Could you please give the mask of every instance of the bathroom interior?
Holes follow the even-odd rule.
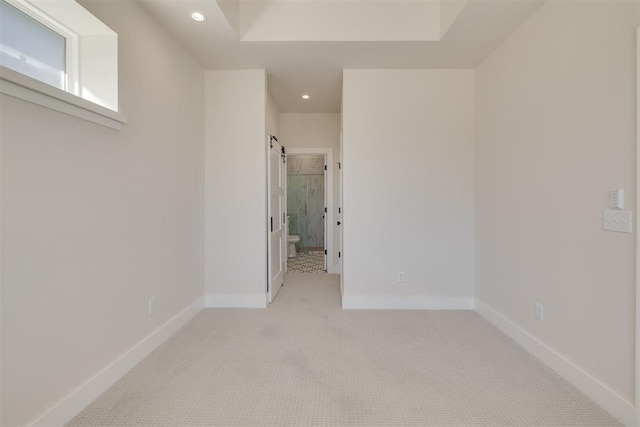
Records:
[[[287,271],[295,273],[326,273],[325,238],[325,158],[321,155],[288,155],[287,160],[287,182],[288,250]]]

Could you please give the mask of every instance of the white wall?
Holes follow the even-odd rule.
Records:
[[[205,275],[207,306],[266,307],[266,109],[267,101],[265,70],[205,71]]]
[[[280,113],[279,109],[277,105],[269,93],[267,92],[266,119],[266,130],[267,134],[273,135],[277,137],[280,142]]]
[[[37,417],[203,295],[203,69],[134,2],[81,2],[119,34],[120,108],[130,119],[120,132],[0,94],[2,181],[1,241],[2,258],[2,425],[24,425]],[[157,312],[150,317],[147,313],[148,297],[157,296]]]
[[[638,2],[599,2],[548,2],[477,69],[477,161],[476,165],[477,215],[477,296],[480,301],[553,350],[629,403],[634,402],[634,235],[602,231],[602,213],[608,206],[609,189],[624,187],[627,209],[635,207],[635,29],[638,24]],[[544,305],[544,323],[534,319],[534,305],[537,301]]]
[[[344,266],[344,307],[415,308],[472,308],[474,283],[474,72],[470,70],[344,70],[343,118]],[[406,282],[402,284],[396,282],[397,271],[405,271]]]
[[[339,113],[281,113],[280,118],[281,141],[286,148],[331,148],[333,159],[333,194],[334,198],[333,209],[333,218],[338,218],[339,198],[339,171],[337,165],[340,152],[340,135],[341,117]],[[338,234],[339,230],[334,220],[329,225],[334,237],[333,253],[328,258],[328,271],[339,272],[338,244]]]
[[[333,155],[337,158],[339,151],[340,125],[340,113],[282,113],[280,116],[280,126],[283,140],[288,147],[303,148],[315,148],[320,147],[333,148]]]

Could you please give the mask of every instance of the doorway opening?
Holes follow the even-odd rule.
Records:
[[[288,260],[288,271],[300,273],[326,273],[326,209],[326,159],[321,155],[307,154],[293,155],[289,154],[287,165],[287,186],[288,248],[287,252]]]
[[[333,173],[339,169],[332,167],[332,148],[285,148],[279,144],[276,137],[267,134],[268,153],[267,161],[267,303],[273,302],[280,289],[284,286],[287,277],[290,273],[323,274],[336,274],[340,271],[339,255],[334,250],[334,235],[338,229],[335,222],[334,182]]]
[[[287,253],[287,272],[294,273],[309,273],[314,274],[331,272],[333,245],[332,213],[333,205],[331,158],[331,149],[303,149],[289,148],[287,152],[287,224],[288,228],[287,239],[288,244]]]

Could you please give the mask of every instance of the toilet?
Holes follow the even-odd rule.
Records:
[[[288,257],[292,258],[297,256],[297,253],[295,244],[299,242],[301,240],[299,235],[290,235],[289,232],[290,216],[287,216],[286,230],[287,232],[288,253]]]
[[[300,242],[300,236],[296,235],[288,235],[287,239],[288,245],[288,257],[292,258],[297,256],[297,253],[295,244],[299,242]]]

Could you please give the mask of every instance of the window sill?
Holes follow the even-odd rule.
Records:
[[[122,124],[127,122],[127,116],[74,95],[4,67],[0,66],[0,93],[4,94],[89,121],[107,127],[117,130],[121,130]]]

